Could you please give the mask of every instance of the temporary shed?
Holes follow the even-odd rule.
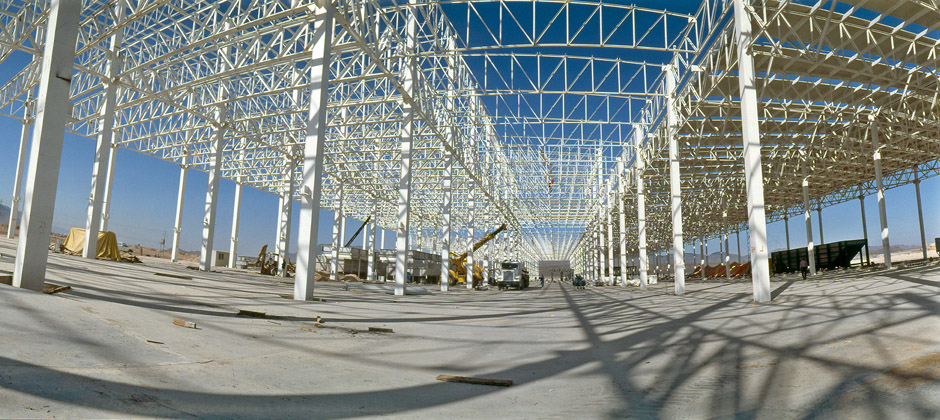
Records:
[[[115,233],[108,231],[99,231],[98,234],[96,257],[118,261],[121,259]],[[85,240],[85,229],[73,227],[67,237],[64,244],[64,248],[71,252],[79,254],[83,252]]]

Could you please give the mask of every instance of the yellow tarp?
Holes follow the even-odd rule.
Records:
[[[117,243],[116,236],[113,232],[105,231],[98,232],[97,249],[97,258],[109,259],[120,262],[121,258]],[[85,229],[79,228],[72,228],[65,241],[64,247],[71,252],[79,254],[83,253],[85,238]]]

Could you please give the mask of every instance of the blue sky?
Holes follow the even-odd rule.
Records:
[[[117,152],[112,200],[110,229],[116,232],[119,239],[128,243],[157,247],[165,232],[167,247],[171,242],[179,173],[179,166],[126,149]],[[93,161],[94,140],[67,134],[64,142],[54,220],[56,231],[64,231],[73,226],[84,227]],[[278,200],[276,195],[251,188],[243,188],[239,249],[241,255],[255,255],[263,244],[273,245],[275,238]],[[913,184],[886,192],[887,208],[892,244],[920,244],[920,238]],[[182,230],[182,250],[198,251],[208,175],[202,172],[189,170]],[[830,242],[862,238],[858,200],[823,209],[825,240]],[[9,206],[12,193],[20,128],[20,122],[9,118],[0,118],[0,143],[6,152],[0,155],[0,201]],[[223,179],[219,199],[215,242],[217,249],[228,250],[234,197],[234,183]],[[923,181],[921,186],[928,242],[940,234],[940,218],[936,209],[940,207],[940,182],[936,177]],[[877,203],[874,196],[866,197],[866,206],[869,237],[873,245],[881,245]],[[319,243],[329,243],[332,230],[332,212],[320,211]],[[784,248],[783,222],[768,225],[769,244],[771,249]],[[790,238],[793,248],[805,244],[805,230],[801,219],[790,222]],[[18,53],[0,68],[0,80],[6,80],[22,66],[24,57]],[[697,7],[699,1],[677,0],[669,8],[676,11],[689,12]],[[291,252],[295,252],[299,203],[293,207]],[[384,248],[393,248],[394,233],[387,232]],[[659,1],[638,1],[639,6],[662,7]],[[346,232],[351,235],[358,226],[358,222],[350,220]],[[814,236],[818,242],[818,221],[814,212]],[[709,251],[717,250],[717,239],[709,242]],[[635,59],[644,59],[644,53],[637,52]],[[736,252],[732,235],[731,249]],[[742,234],[742,249],[746,246]]]

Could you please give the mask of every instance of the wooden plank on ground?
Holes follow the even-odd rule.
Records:
[[[173,319],[173,324],[182,327],[187,328],[191,328],[195,329],[196,327],[196,323],[194,322],[187,321],[176,318]]]
[[[394,333],[393,329],[389,328],[375,327],[370,327],[369,326],[368,331],[372,332],[389,333]]]
[[[194,277],[181,275],[167,273],[157,272],[153,273],[158,276],[161,276],[175,278],[187,280],[192,280],[193,278]]]
[[[239,310],[237,314],[239,316],[245,316],[259,318],[265,318],[267,317],[266,313],[262,312],[253,311],[247,310]]]
[[[508,387],[513,385],[512,380],[491,379],[467,377],[462,376],[440,375],[435,378],[440,381],[451,382],[474,384],[496,386],[501,386]]]
[[[71,290],[71,286],[55,286],[49,285],[53,287],[46,287],[45,286],[41,293],[48,294],[53,294],[58,293],[64,291]]]
[[[286,299],[293,300],[294,296],[290,294],[279,294],[280,297]],[[310,299],[310,301],[321,302],[327,302],[327,300],[323,298],[314,297]]]

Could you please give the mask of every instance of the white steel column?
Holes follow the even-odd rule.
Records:
[[[606,284],[606,280],[607,254],[604,248],[604,213],[604,201],[602,197],[604,193],[603,182],[604,168],[602,162],[602,150],[598,147],[596,162],[596,184],[594,187],[594,197],[601,198],[597,213],[597,221],[595,239],[596,240],[598,264],[598,280]]]
[[[218,198],[218,192],[221,175],[221,165],[225,128],[223,127],[215,127],[212,134],[214,138],[210,142],[210,146],[208,166],[208,173],[209,177],[208,181],[204,214],[202,243],[199,268],[203,271],[211,271],[215,223]],[[221,117],[221,112],[215,113]]]
[[[921,201],[920,186],[920,181],[921,181],[918,177],[914,182],[915,188],[919,222],[920,232],[922,243],[922,248],[923,258],[926,260],[928,257],[927,244],[924,226],[922,207]]]
[[[287,278],[287,264],[288,260],[291,226],[292,207],[294,190],[294,164],[292,160],[288,155],[284,157],[286,185],[281,197],[280,220],[279,231],[278,254],[279,258],[278,263],[278,277]]]
[[[467,227],[469,237],[467,255],[465,262],[466,280],[466,286],[468,289],[472,289],[473,270],[474,262],[474,253],[473,246],[475,238],[474,221],[474,206],[473,181],[469,179],[469,193],[468,206],[469,216],[468,229]],[[471,151],[473,148],[471,140]]]
[[[627,275],[627,260],[626,237],[626,224],[624,198],[625,192],[625,183],[626,183],[624,171],[625,163],[621,157],[617,165],[617,173],[619,178],[618,183],[617,203],[619,212],[619,230],[620,234],[619,239],[620,269],[620,279],[622,287],[626,285]]]
[[[453,156],[451,152],[445,149],[444,156],[445,161],[443,179],[443,201],[442,216],[443,224],[442,228],[441,267],[441,274],[440,287],[441,291],[448,291],[449,284],[450,260],[451,234],[452,183]],[[448,115],[453,115],[454,109],[454,101],[452,95],[448,100]],[[447,132],[448,142],[453,142],[455,127],[450,127]]]
[[[209,272],[213,264],[214,244],[214,238],[221,172],[225,138],[228,128],[225,123],[230,119],[226,104],[216,105],[214,112],[214,119],[216,124],[212,127],[212,137],[209,143],[208,166],[208,180],[203,225],[202,245],[200,259],[200,270]],[[218,67],[223,73],[229,69],[230,65],[223,56],[230,56],[232,52],[232,47],[223,47],[220,51]],[[219,86],[219,98],[228,98],[231,94],[227,84],[223,81]],[[232,23],[227,20],[223,22],[223,29],[230,29]]]
[[[28,146],[30,129],[32,124],[32,119],[30,113],[30,107],[32,95],[31,90],[27,95],[24,118],[21,120],[22,124],[21,135],[16,167],[15,178],[9,217],[7,236],[8,239],[13,239],[16,231],[16,225],[19,208],[19,203],[21,199],[21,192],[26,160],[26,151]]]
[[[615,281],[614,278],[614,261],[615,251],[613,235],[613,218],[612,214],[613,208],[613,203],[610,202],[613,200],[613,192],[608,188],[607,195],[607,206],[606,210],[607,214],[607,233],[608,255],[608,267],[609,272],[608,277],[608,284],[613,285]],[[609,178],[612,180],[613,177]]]
[[[338,191],[336,200],[334,204],[334,211],[333,230],[332,234],[330,275],[331,281],[336,282],[339,280],[338,274],[339,270],[339,252],[342,245],[342,237],[341,228],[343,216],[343,212],[344,188],[343,184],[338,184]]]
[[[310,100],[304,149],[304,154],[301,209],[299,220],[298,244],[294,291],[294,300],[309,300],[313,298],[316,267],[318,227],[318,220],[322,190],[323,155],[325,139],[328,96],[329,64],[331,53],[331,44],[334,21],[332,9],[317,6],[315,13],[315,19],[312,37],[310,81]]]
[[[870,266],[870,262],[870,248],[868,238],[866,218],[865,211],[864,200],[864,196],[860,195],[859,197],[861,218],[863,231],[863,236],[865,243],[865,259]],[[861,254],[860,257],[861,260]]]
[[[469,214],[468,229],[467,227],[469,237],[467,255],[465,262],[465,270],[466,286],[468,290],[473,288],[473,282],[474,252],[473,247],[475,240],[475,232],[474,228],[475,220],[475,186],[472,179],[468,179],[468,196],[467,209]],[[467,165],[472,169],[476,160],[475,142],[476,132],[471,132],[469,139],[469,147]],[[472,112],[477,112],[474,106]]]
[[[400,128],[401,156],[401,174],[400,178],[397,220],[395,270],[394,274],[395,282],[394,294],[398,296],[406,294],[406,278],[408,271],[409,235],[410,231],[410,194],[412,174],[411,169],[411,157],[414,112],[410,104],[405,103],[402,108],[402,119]],[[405,51],[414,51],[416,44],[416,19],[415,0],[410,0],[406,24],[405,44]],[[404,91],[411,95],[415,94],[414,85],[415,62],[411,56],[403,58],[401,77],[401,84]]]
[[[95,151],[90,194],[88,201],[83,252],[82,257],[94,260],[97,256],[97,242],[99,230],[101,225],[102,201],[109,164],[108,160],[111,156],[110,152],[112,143],[117,85],[114,80],[121,69],[121,62],[118,53],[122,39],[123,30],[117,30],[111,35],[108,56],[108,63],[105,76],[102,80],[105,85],[100,114],[99,129]],[[113,6],[117,22],[123,22],[124,10],[123,2],[118,2]]]
[[[377,242],[379,228],[377,222],[378,211],[377,210],[377,204],[374,202],[372,210],[372,220],[370,224],[370,233],[371,239],[367,248],[368,258],[367,270],[368,270],[366,279],[371,282],[376,281],[375,265],[377,250],[379,248]]]
[[[186,183],[186,179],[188,164],[188,155],[184,154],[182,157],[180,165],[180,173],[177,204],[176,207],[176,215],[174,225],[171,255],[171,262],[177,262],[179,250],[184,199]]]
[[[236,180],[235,191],[235,196],[233,202],[233,213],[230,243],[230,255],[228,263],[228,268],[235,268],[235,262],[237,255],[237,249],[240,214],[240,207],[242,188],[242,177],[239,175]]]
[[[70,114],[69,91],[74,64],[76,41],[82,2],[52,0],[47,19],[36,107],[36,117],[25,189],[21,234],[18,243],[12,286],[41,291],[44,285],[59,170],[66,119]]]
[[[100,231],[108,231],[110,216],[110,212],[111,198],[113,183],[114,170],[116,155],[118,148],[118,144],[113,139],[111,146],[109,149],[109,154],[107,168],[107,173],[105,181],[105,187],[102,203]],[[112,135],[116,136],[121,133],[117,132]]]
[[[635,173],[637,197],[638,239],[639,274],[640,286],[641,290],[646,290],[648,281],[648,257],[646,247],[646,220],[645,199],[644,182],[643,178],[645,169],[645,162],[642,150],[642,140],[644,135],[641,131],[641,126],[635,124],[634,129],[635,161]]]
[[[767,243],[761,158],[761,152],[755,77],[751,45],[753,38],[750,17],[745,9],[744,0],[734,0],[734,22],[737,41],[738,73],[741,106],[744,165],[751,251],[751,264],[754,298],[758,302],[766,302],[770,300],[770,278]]]
[[[705,237],[701,235],[700,239],[701,267],[700,274],[702,279],[706,279],[706,267],[707,263],[706,244]]]
[[[673,235],[673,264],[676,295],[681,295],[685,293],[685,278],[684,247],[682,217],[681,183],[678,140],[676,134],[678,130],[678,118],[676,114],[676,68],[674,63],[663,68],[665,75],[666,115],[666,134],[669,147],[669,162],[672,225]]]
[[[819,229],[820,239],[820,245],[825,244],[823,233],[823,223],[822,214],[821,212],[822,208],[818,206],[817,211],[817,216]]]
[[[726,279],[730,280],[731,277],[730,272],[730,247],[728,235],[727,224],[727,213],[723,213],[723,221],[725,226],[722,231],[723,242],[724,256],[724,263],[726,274]]]
[[[879,213],[881,225],[881,234],[883,245],[883,250],[885,269],[892,269],[891,258],[891,253],[889,237],[888,224],[884,194],[884,187],[882,177],[882,173],[880,137],[880,128],[872,121],[871,132],[875,176],[877,191],[877,195],[879,207]]]
[[[809,271],[809,275],[815,275],[816,271],[816,263],[814,245],[812,233],[811,212],[809,202],[809,192],[808,179],[804,178],[802,184],[802,188],[804,208],[804,216],[807,239],[808,263]],[[804,164],[804,177],[805,175],[805,162]]]

